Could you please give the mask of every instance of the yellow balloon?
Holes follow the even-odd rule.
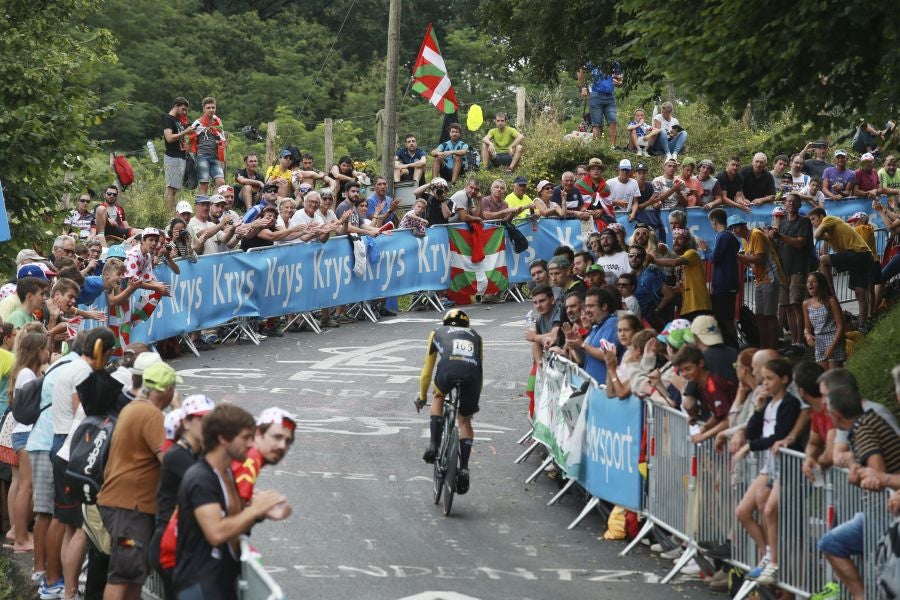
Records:
[[[467,117],[467,122],[466,120],[467,128],[471,131],[475,131],[479,129],[483,122],[483,115],[481,107],[477,104],[473,104],[470,108]]]

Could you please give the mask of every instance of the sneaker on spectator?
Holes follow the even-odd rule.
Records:
[[[677,152],[673,152],[672,155],[672,159],[676,161],[677,163],[678,158],[678,154]]]
[[[344,313],[336,315],[333,320],[339,324],[348,324],[355,323],[357,320],[350,317]]]
[[[662,559],[677,560],[681,556],[683,552],[683,548],[680,546],[672,549],[661,553],[660,555]]]
[[[319,323],[320,328],[336,328],[340,326],[335,320],[329,318],[327,319],[321,319]]]
[[[31,581],[32,585],[36,587],[42,584],[45,573],[45,571],[34,571],[31,575]]]
[[[764,557],[758,565],[754,568],[749,571],[745,576],[746,580],[756,581],[760,576],[769,564],[771,560],[767,557]]]
[[[756,578],[757,583],[765,585],[774,585],[777,581],[778,565],[770,562]]]
[[[446,297],[442,297],[441,302],[445,308],[450,308],[456,306],[455,302]]]
[[[832,581],[826,584],[822,590],[810,596],[810,600],[840,600],[841,596],[840,587],[837,583]]]
[[[698,563],[692,558],[681,570],[680,572],[682,575],[693,576],[698,576],[702,571]]]
[[[201,341],[205,343],[210,345],[214,344],[218,341],[218,337],[216,333],[210,332],[200,336]]]
[[[39,589],[39,597],[43,600],[53,600],[62,599],[64,596],[64,590],[65,590],[63,578],[59,578],[55,583],[48,585],[45,579],[42,582]]]

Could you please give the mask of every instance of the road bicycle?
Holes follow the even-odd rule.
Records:
[[[443,401],[443,410],[444,428],[439,451],[434,464],[433,479],[433,498],[434,504],[440,503],[443,497],[442,511],[445,516],[449,515],[456,490],[456,481],[459,468],[459,434],[456,424],[456,418],[458,410],[460,386],[462,382],[455,382]]]

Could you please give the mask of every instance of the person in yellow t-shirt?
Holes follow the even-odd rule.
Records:
[[[728,217],[727,227],[743,241],[744,253],[737,256],[739,265],[749,265],[752,269],[755,282],[754,292],[755,304],[754,312],[757,318],[760,334],[760,345],[762,349],[774,349],[779,339],[779,328],[777,316],[780,284],[784,277],[779,257],[769,237],[759,228],[748,229],[745,216],[735,214]]]
[[[506,113],[501,112],[496,114],[495,119],[496,127],[489,130],[487,134],[482,140],[482,165],[496,167],[507,166],[507,173],[512,173],[516,168],[521,158],[523,147],[524,136],[514,128],[507,125],[507,117]]]
[[[849,285],[854,291],[858,302],[860,329],[864,334],[870,325],[869,319],[874,303],[874,286],[880,282],[880,266],[877,261],[877,257],[857,231],[847,223],[835,216],[829,216],[823,208],[814,208],[807,215],[815,229],[814,234],[815,239],[827,239],[834,252],[820,257],[819,271],[823,273],[834,290],[832,268],[839,272],[849,271]]]
[[[293,197],[293,191],[291,182],[293,170],[296,166],[294,154],[290,149],[283,149],[279,155],[278,163],[269,167],[265,175],[265,183],[275,183],[278,187],[278,197]]]
[[[522,208],[519,212],[515,214],[514,219],[529,217],[529,209],[533,214],[534,202],[525,192],[527,185],[527,180],[520,176],[515,179],[513,183],[513,191],[504,198],[509,208]]]
[[[864,241],[874,257],[877,253],[874,227],[869,222],[869,216],[864,212],[860,211],[847,218],[847,221],[860,236]]]
[[[700,254],[691,247],[692,237],[689,231],[685,229],[675,229],[673,233],[673,250],[678,256],[674,258],[657,258],[649,257],[650,261],[658,266],[665,267],[684,266],[684,274],[681,282],[682,302],[680,317],[690,321],[702,314],[711,314],[712,308],[711,298],[706,283],[706,274]]]

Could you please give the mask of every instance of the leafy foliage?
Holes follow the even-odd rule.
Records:
[[[17,250],[46,238],[48,226],[45,217],[52,218],[62,194],[68,187],[63,182],[67,172],[72,176],[70,187],[74,188],[83,176],[84,159],[98,148],[88,137],[88,128],[109,111],[100,107],[94,85],[101,67],[114,61],[113,41],[108,31],[91,27],[84,22],[85,15],[92,15],[98,8],[99,0],[60,0],[36,4],[22,0],[10,0],[4,3],[4,19],[0,20],[0,124],[0,172],[3,176],[4,193],[14,242],[0,246],[4,264],[13,264],[11,258]]]
[[[789,129],[795,132],[808,123],[821,132],[851,124],[857,117],[893,116],[896,109],[900,67],[893,57],[898,37],[896,10],[888,5],[853,1],[836,4],[814,0],[800,0],[788,6],[776,1],[741,0],[698,4],[689,0],[677,0],[663,4],[646,0],[624,0],[620,5],[626,41],[621,50],[647,62],[650,71],[670,79],[695,96],[703,96],[713,106],[728,104],[741,111],[749,100],[761,99],[776,110],[792,106],[796,117]],[[701,30],[691,36],[682,15],[693,15]]]
[[[900,417],[900,405],[897,401],[890,369],[900,363],[900,346],[896,342],[900,333],[900,304],[897,304],[879,320],[877,325],[855,349],[846,366],[857,378],[863,397],[887,405],[896,416]]]

